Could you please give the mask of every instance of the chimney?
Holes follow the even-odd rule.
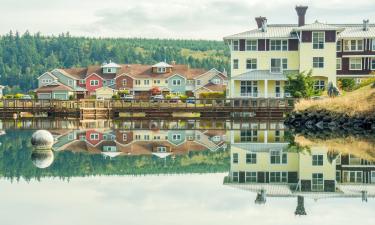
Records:
[[[369,29],[369,19],[365,20],[363,20],[363,29],[364,31],[368,31]]]
[[[262,31],[265,32],[267,31],[267,20],[265,17],[262,24]]]
[[[258,29],[262,28],[263,24],[263,21],[266,20],[266,17],[258,16],[260,17],[256,17],[255,19],[257,24]]]
[[[296,6],[296,9],[295,7],[298,17],[298,26],[304,26],[305,24],[305,15],[308,8],[308,6]]]

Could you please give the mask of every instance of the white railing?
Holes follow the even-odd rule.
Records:
[[[240,93],[240,97],[257,98],[286,98],[291,97],[290,93],[282,93],[268,92],[267,96],[265,93]],[[236,97],[235,95],[234,97]]]

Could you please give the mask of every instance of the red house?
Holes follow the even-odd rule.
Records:
[[[96,88],[97,89],[103,87],[103,78],[98,75],[94,73],[86,77],[86,89],[90,96],[91,95],[95,95]]]
[[[95,130],[90,130],[86,131],[86,141],[92,145],[95,146],[103,140],[103,134]]]

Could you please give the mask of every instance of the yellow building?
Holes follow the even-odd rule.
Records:
[[[228,36],[223,39],[229,47],[231,52],[231,78],[229,88],[229,96],[233,98],[280,98],[289,96],[284,90],[288,74],[311,71],[315,82],[314,89],[325,89],[330,82],[335,86],[337,77],[346,78],[361,78],[370,77],[375,68],[375,26],[366,20],[361,24],[327,24],[316,21],[310,24],[305,24],[305,14],[308,7],[302,6],[297,6],[298,24],[267,24],[266,17],[256,17],[257,28],[252,30]]]

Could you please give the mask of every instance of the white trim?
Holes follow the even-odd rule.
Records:
[[[375,55],[343,55],[342,58],[358,58],[371,57],[375,57]]]
[[[375,57],[370,59],[369,60],[369,69],[373,71],[375,70]]]
[[[351,60],[355,59],[356,60],[359,58],[350,58],[349,61],[349,70],[356,71],[362,70],[363,68],[363,60],[364,59],[360,58],[361,63],[360,64],[360,68],[356,69],[352,69],[351,66],[352,65]]]
[[[75,77],[69,74],[63,70],[61,69],[55,69],[51,71],[51,73],[55,71],[59,72],[60,73],[65,76],[70,77],[70,78],[76,80],[80,80]]]
[[[362,75],[348,74],[349,75],[343,74],[337,74],[336,76],[339,78],[356,78],[356,77],[360,78],[364,78],[375,77],[375,76],[370,74],[366,75]]]
[[[132,76],[127,73],[123,73],[119,75],[114,78],[115,79],[116,79],[122,76],[127,76],[133,79],[137,79],[136,78]]]
[[[219,73],[214,75],[216,75],[221,74],[226,77],[228,76],[226,76],[221,72],[215,68],[213,68],[208,71],[200,75],[193,78],[193,79],[197,79],[205,75],[210,72],[214,72]]]
[[[49,72],[46,72],[44,73],[37,78],[38,80],[42,77],[46,75],[50,76],[51,77],[55,80],[59,80],[58,79],[56,76]]]
[[[185,77],[182,75],[175,73],[177,74],[174,74],[166,79],[168,79],[168,80],[175,76],[179,76],[182,77],[186,82],[186,77]]]
[[[323,31],[314,31],[311,33],[311,37],[312,49],[315,50],[325,49],[326,40],[325,39],[325,32]],[[314,48],[314,33],[317,33],[322,34],[323,32],[323,47],[321,48]],[[317,44],[319,45],[320,43],[318,42]]]
[[[342,70],[342,58],[336,58],[336,70]],[[340,68],[337,68],[338,63],[338,59],[340,62]]]
[[[87,79],[91,76],[95,75],[99,77],[99,78],[103,80],[103,78],[97,74],[95,73],[93,73],[91,74],[84,79]]]

